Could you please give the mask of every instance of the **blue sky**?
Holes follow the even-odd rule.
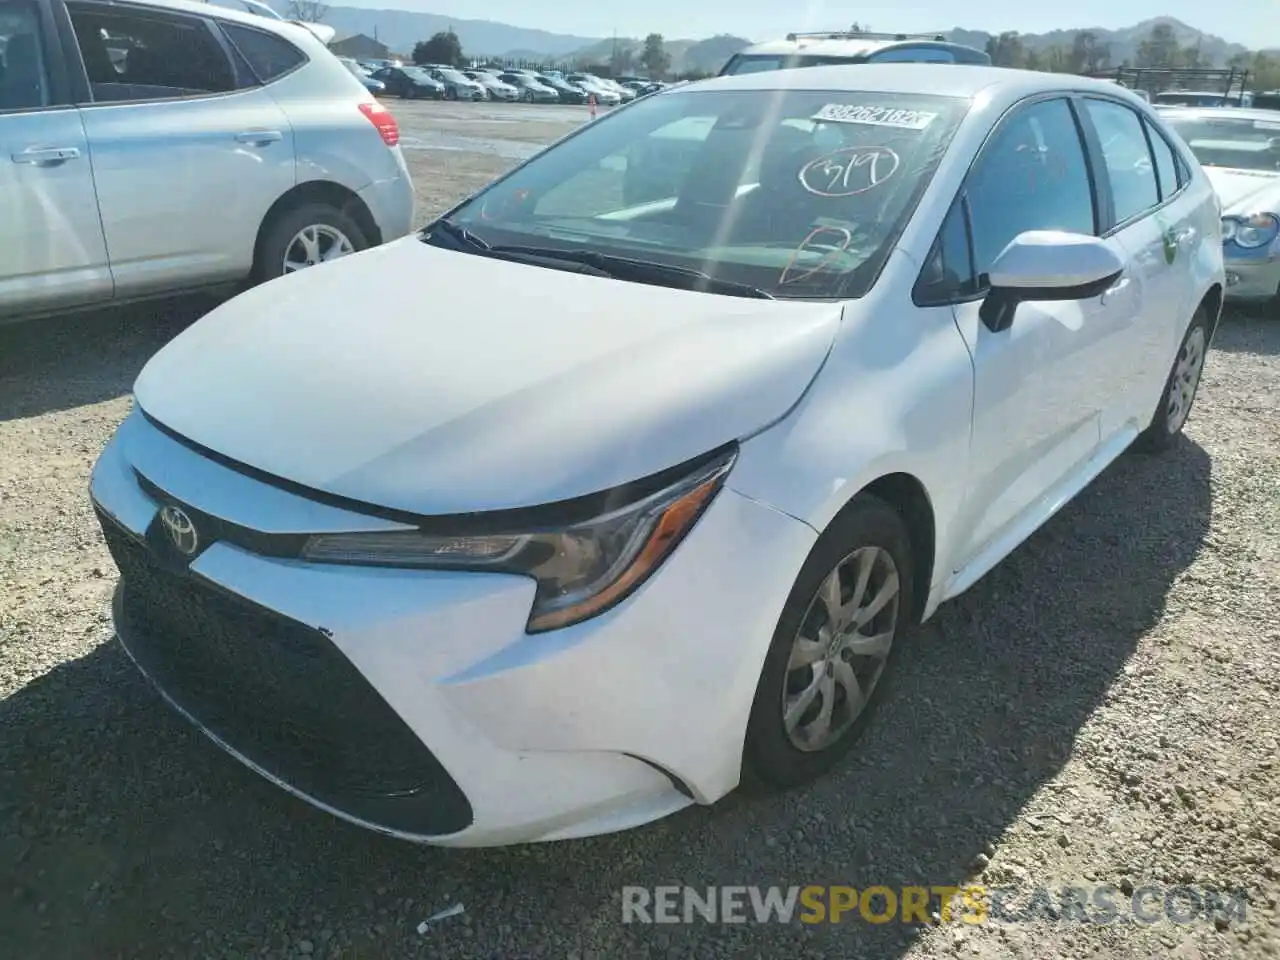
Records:
[[[647,0],[637,3],[583,3],[578,0],[488,0],[478,5],[474,0],[330,0],[333,4],[377,8],[396,8],[500,22],[586,36],[640,35],[657,30],[669,38],[699,38],[718,33],[731,33],[753,39],[777,37],[791,30],[834,28],[859,20],[880,31],[918,31],[962,27],[998,32],[1009,28],[1033,33],[1093,26],[1116,29],[1159,15],[1171,15],[1198,29],[1253,47],[1280,47],[1280,0],[1229,0],[1215,4],[1197,0],[1076,0],[1068,5],[1007,0],[969,0],[963,3],[921,0],[907,7],[884,0],[853,4],[776,0]]]

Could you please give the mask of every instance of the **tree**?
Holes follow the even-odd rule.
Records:
[[[1026,54],[1021,36],[1015,31],[1007,31],[988,39],[986,46],[986,51],[991,58],[994,65],[1017,68],[1023,66]]]
[[[1068,64],[1071,73],[1096,73],[1105,68],[1110,62],[1110,50],[1107,44],[1100,43],[1096,34],[1088,29],[1077,33],[1073,39]]]
[[[287,19],[305,22],[316,23],[322,22],[329,12],[330,7],[319,0],[289,0],[285,15]]]
[[[663,35],[656,33],[651,33],[645,38],[642,52],[639,61],[653,80],[661,80],[666,73],[670,66],[670,57],[666,50]]]
[[[857,34],[868,33],[872,32],[870,25],[864,24],[856,21],[851,24],[849,31],[850,33]]]
[[[411,54],[411,58],[415,64],[433,63],[454,66],[461,66],[465,64],[461,43],[456,33],[451,29],[435,33],[429,40],[416,43]]]
[[[635,52],[633,48],[628,45],[619,45],[611,52],[610,63],[610,68],[613,76],[624,76],[632,72],[634,68]]]
[[[1136,65],[1141,68],[1169,68],[1179,66],[1180,48],[1172,26],[1167,23],[1157,23],[1151,30],[1147,38],[1139,44],[1136,56]]]

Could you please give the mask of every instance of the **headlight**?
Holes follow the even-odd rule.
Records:
[[[1243,249],[1256,249],[1267,245],[1280,236],[1280,218],[1270,213],[1263,213],[1245,217],[1227,217],[1222,219],[1223,243],[1232,242]]]
[[[526,630],[531,633],[557,629],[599,615],[629,596],[661,565],[696,522],[721,487],[736,457],[736,446],[675,477],[659,479],[660,488],[618,507],[611,506],[595,517],[558,527],[528,525],[527,529],[467,533],[464,520],[457,531],[414,530],[377,533],[329,534],[311,536],[304,545],[301,557],[314,562],[513,573],[532,577],[538,586]]]

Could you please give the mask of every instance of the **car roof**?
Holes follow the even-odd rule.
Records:
[[[216,16],[221,19],[269,29],[274,28],[282,28],[286,30],[302,30],[313,36],[306,28],[286,19],[277,20],[251,12],[243,8],[197,0],[129,0],[129,5],[146,6],[204,17]],[[104,6],[112,5],[111,0],[106,0]],[[225,0],[231,4],[235,0]]]
[[[909,63],[876,63],[872,64],[841,64],[758,72],[714,78],[697,82],[681,89],[716,90],[774,90],[783,89],[932,94],[971,98],[983,91],[998,87],[1015,97],[1062,90],[1105,93],[1113,97],[1124,89],[1106,81],[1078,76],[980,65]]]

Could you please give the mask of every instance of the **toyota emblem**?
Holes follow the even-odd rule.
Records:
[[[166,505],[161,510],[159,516],[171,543],[183,556],[194,556],[199,546],[199,535],[191,518],[181,509],[172,505]]]

